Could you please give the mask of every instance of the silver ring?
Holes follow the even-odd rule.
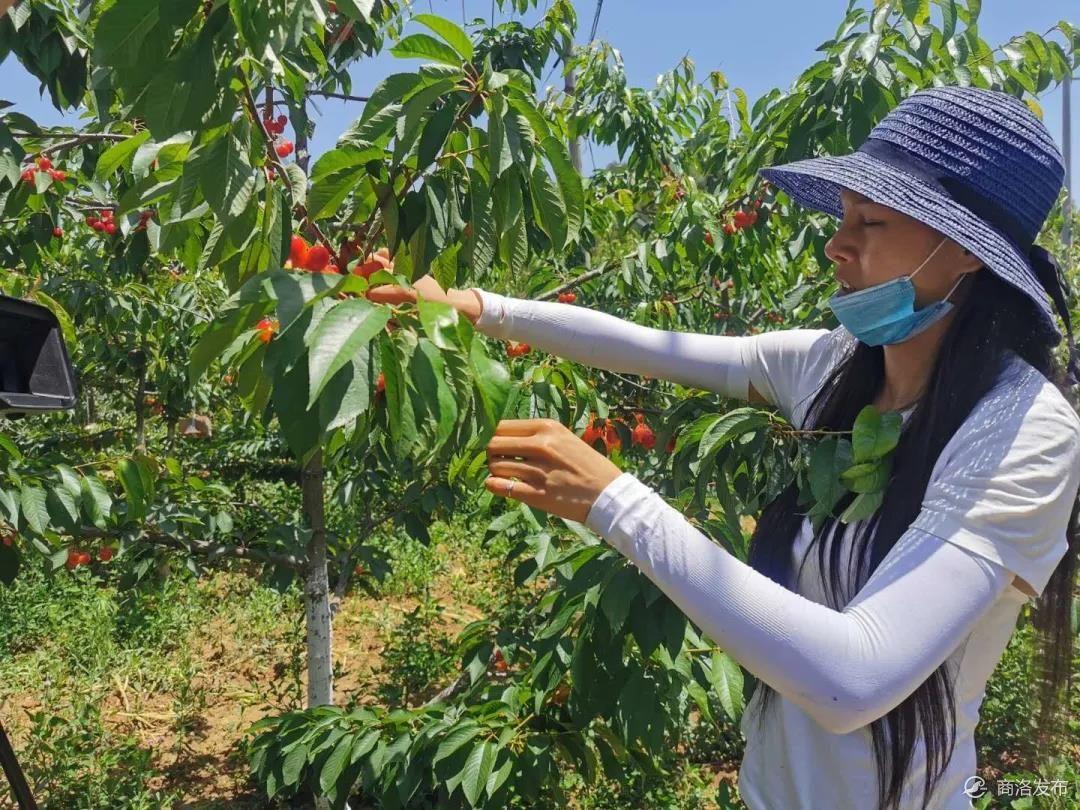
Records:
[[[508,485],[506,495],[508,498],[511,494],[511,492],[513,487],[516,482],[512,480],[511,480]]]

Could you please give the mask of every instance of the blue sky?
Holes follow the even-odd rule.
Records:
[[[814,48],[834,34],[847,0],[773,0],[769,2],[732,2],[728,0],[688,0],[658,4],[634,0],[608,0],[602,10],[596,35],[620,49],[631,84],[642,87],[654,86],[657,75],[670,69],[686,54],[694,60],[699,80],[715,69],[723,71],[732,85],[745,89],[752,101],[773,87],[787,88],[800,72],[819,56]],[[994,47],[1023,31],[1045,32],[1063,18],[1080,26],[1080,9],[1075,0],[984,0],[979,23],[981,36]],[[44,124],[77,124],[77,115],[62,116],[39,93],[38,83],[11,57],[3,63],[0,97],[14,102],[16,107]],[[360,112],[361,104],[318,98],[315,113],[318,123],[311,149],[316,156],[329,148]],[[413,5],[415,12],[433,11],[461,23],[462,19],[490,18],[491,0],[416,0]],[[383,76],[417,63],[383,54],[353,68],[353,94],[367,95]],[[1062,141],[1061,89],[1043,96],[1044,120],[1059,145]],[[1073,81],[1073,189],[1080,181],[1080,111],[1080,82]],[[582,149],[585,172],[617,158],[613,147]],[[579,20],[579,43],[588,39],[596,0],[584,0],[576,4]],[[552,71],[547,82],[561,88],[560,72]],[[526,23],[540,14],[532,10],[523,19]]]

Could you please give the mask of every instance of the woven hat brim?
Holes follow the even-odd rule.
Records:
[[[1064,337],[1056,323],[1049,297],[1036,276],[1025,253],[1008,237],[956,201],[915,177],[859,151],[845,155],[814,157],[762,169],[758,172],[771,183],[784,191],[800,205],[829,214],[839,219],[844,215],[840,192],[845,188],[862,194],[872,201],[895,209],[937,230],[970,251],[989,269],[1039,304],[1054,344]]]

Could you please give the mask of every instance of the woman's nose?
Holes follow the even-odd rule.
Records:
[[[853,245],[842,228],[836,231],[827,241],[824,248],[824,252],[828,259],[836,264],[843,264],[852,261],[855,257],[855,253]]]

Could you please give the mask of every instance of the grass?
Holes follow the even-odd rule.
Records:
[[[12,737],[36,794],[52,808],[154,807],[253,808],[266,806],[250,779],[242,746],[247,728],[260,717],[302,707],[305,695],[303,601],[298,587],[282,593],[262,584],[241,565],[197,579],[183,569],[127,592],[119,590],[110,571],[66,570],[52,577],[26,569],[13,586],[0,590],[0,716]],[[521,589],[515,589],[503,538],[483,546],[477,530],[461,523],[432,525],[430,548],[403,536],[372,539],[389,558],[392,574],[346,596],[334,621],[336,696],[338,704],[414,705],[427,699],[456,672],[452,640],[468,622],[495,614],[527,636]],[[744,743],[736,725],[694,723],[670,753],[663,778],[636,777],[624,782],[605,780],[590,787],[571,769],[561,779],[573,808],[740,808],[735,782]],[[1019,749],[1017,714],[1026,711],[1030,633],[1017,632],[988,689],[977,741],[988,779],[1024,773],[1029,764],[1009,753]],[[1048,778],[1078,779],[1077,763],[1063,760]]]

